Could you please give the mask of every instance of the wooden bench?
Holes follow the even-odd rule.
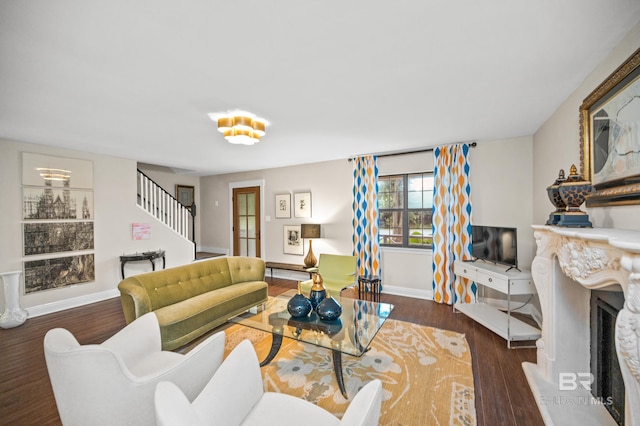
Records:
[[[285,270],[290,271],[301,272],[308,273],[311,279],[313,272],[310,272],[304,265],[272,262],[266,262],[265,267],[270,269],[270,276],[273,281],[273,269]]]

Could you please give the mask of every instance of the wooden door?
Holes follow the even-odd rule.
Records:
[[[241,256],[260,257],[260,186],[254,186],[253,187],[237,188],[233,188],[233,254],[236,256]]]

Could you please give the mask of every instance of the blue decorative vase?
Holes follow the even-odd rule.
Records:
[[[306,316],[310,313],[313,308],[311,303],[309,299],[302,294],[300,286],[300,282],[298,282],[298,293],[292,297],[289,301],[287,305],[287,310],[291,316],[297,318]]]
[[[545,223],[548,225],[556,225],[560,219],[563,212],[566,211],[566,205],[562,199],[559,192],[559,185],[566,181],[564,170],[560,168],[558,177],[553,184],[547,187],[547,192],[549,199],[556,209],[556,210],[549,215],[549,220]]]
[[[338,319],[342,313],[342,307],[338,301],[329,295],[316,306],[316,312],[321,319],[327,321],[332,321]]]
[[[586,212],[581,211],[579,207],[584,203],[588,196],[593,190],[591,182],[584,179],[583,176],[578,174],[576,166],[572,165],[570,169],[570,173],[566,180],[559,185],[558,190],[560,196],[566,207],[566,211],[561,213],[557,225],[567,227],[593,227]]]
[[[309,299],[314,310],[316,310],[317,306],[326,298],[326,290],[323,284],[323,280],[320,274],[316,273],[313,277],[313,285],[312,285]]]

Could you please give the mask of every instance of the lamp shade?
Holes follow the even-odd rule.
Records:
[[[304,238],[320,238],[320,225],[318,224],[302,224],[301,227],[301,237]]]

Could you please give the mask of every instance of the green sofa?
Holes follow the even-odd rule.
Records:
[[[172,350],[182,346],[225,322],[230,318],[267,301],[268,295],[268,285],[265,281],[265,264],[262,259],[249,257],[222,257],[181,266],[128,277],[119,283],[118,287],[125,318],[127,324],[149,312],[155,312],[160,326],[163,350]]]

